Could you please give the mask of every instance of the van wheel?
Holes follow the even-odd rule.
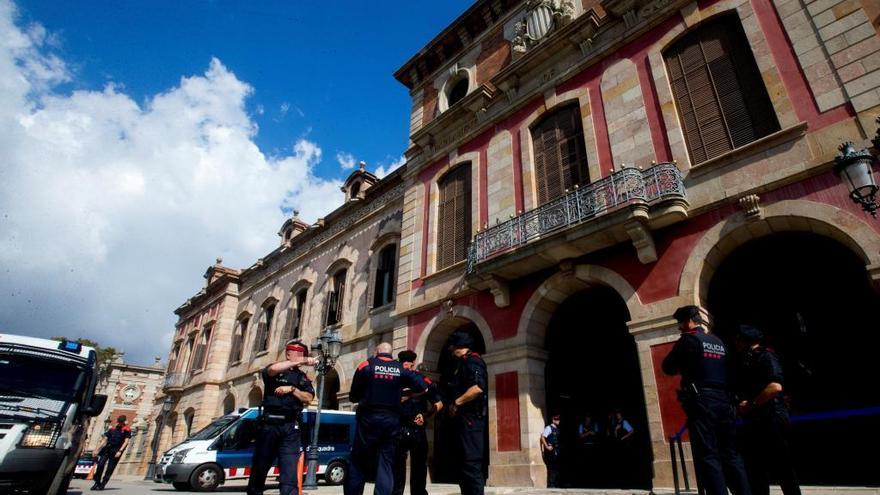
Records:
[[[175,489],[181,491],[188,491],[192,488],[188,482],[173,482],[172,484]]]
[[[343,484],[347,475],[347,467],[345,463],[338,461],[332,461],[327,467],[324,476],[326,484],[337,485]]]
[[[210,464],[200,466],[194,470],[190,478],[190,484],[194,491],[214,491],[220,484],[223,476],[222,472],[218,466]]]

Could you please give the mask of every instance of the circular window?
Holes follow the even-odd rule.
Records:
[[[454,83],[449,91],[447,98],[448,106],[450,107],[462,99],[467,95],[469,85],[469,81],[467,77],[463,77]]]

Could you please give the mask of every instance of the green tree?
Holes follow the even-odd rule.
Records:
[[[119,351],[113,347],[103,347],[98,342],[85,338],[77,338],[75,341],[85,346],[93,347],[96,351],[99,374],[103,377],[107,370],[109,365],[119,353]],[[61,336],[56,336],[51,338],[54,340],[61,341],[66,340],[70,341],[75,339],[71,339]]]

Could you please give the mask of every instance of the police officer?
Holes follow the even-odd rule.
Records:
[[[459,485],[462,495],[483,495],[486,477],[485,468],[488,464],[485,451],[486,443],[488,396],[486,365],[477,353],[472,351],[473,341],[471,336],[464,332],[455,332],[450,339],[451,351],[457,360],[457,365],[450,385],[452,397],[448,410],[450,415],[455,419],[455,426],[460,449],[461,472]]]
[[[554,488],[559,486],[560,456],[559,426],[560,420],[560,414],[554,414],[551,418],[551,423],[545,427],[540,438],[540,443],[544,461],[547,468],[547,488]]]
[[[742,460],[736,449],[735,413],[728,385],[726,348],[720,339],[706,330],[698,306],[684,306],[676,310],[673,316],[677,321],[681,336],[663,362],[662,369],[668,375],[682,374],[679,397],[686,414],[698,479],[708,495],[727,495],[729,486],[734,495],[751,495]]]
[[[280,495],[297,495],[297,465],[301,449],[301,434],[300,425],[302,409],[314,398],[314,390],[311,381],[299,367],[315,364],[316,360],[308,357],[308,348],[299,340],[294,339],[287,342],[285,348],[285,360],[270,365],[262,370],[262,378],[264,385],[264,398],[261,405],[262,412],[251,464],[251,470],[247,490],[247,495],[261,495],[265,488],[265,480],[268,472],[277,458],[279,471],[279,483]]]
[[[106,486],[127,446],[132,435],[129,426],[126,425],[127,418],[124,414],[117,417],[117,424],[106,432],[101,444],[98,448],[98,457],[97,466],[94,476],[94,483],[90,490],[103,490]]]
[[[736,347],[740,354],[737,392],[740,400],[738,408],[744,422],[744,444],[743,455],[752,492],[756,495],[768,495],[770,483],[768,475],[773,474],[779,481],[784,495],[801,495],[789,445],[790,418],[783,396],[783,370],[777,355],[771,350],[761,345],[763,334],[758,328],[748,325],[740,325],[736,337]]]
[[[404,368],[420,375],[428,386],[428,393],[419,393],[410,389],[404,389],[404,395],[401,407],[401,432],[395,456],[394,473],[394,487],[392,493],[396,495],[402,495],[406,484],[406,461],[408,452],[410,459],[410,495],[426,495],[427,463],[428,446],[425,425],[428,418],[442,409],[443,405],[440,399],[437,387],[429,377],[424,376],[416,370],[415,361],[417,357],[416,353],[410,350],[398,352],[398,359]]]
[[[350,401],[357,403],[355,440],[352,448],[350,472],[344,484],[344,495],[362,495],[368,468],[374,459],[377,463],[377,469],[374,495],[390,495],[394,485],[393,469],[395,444],[400,433],[401,402],[403,388],[409,388],[418,393],[427,393],[428,386],[419,375],[405,368],[391,356],[391,344],[381,343],[376,348],[376,356],[360,363],[354,375],[349,396]]]

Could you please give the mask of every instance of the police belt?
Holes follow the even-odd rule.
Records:
[[[300,423],[300,417],[299,413],[270,413],[264,412],[261,417],[261,419],[264,423],[273,424],[277,424],[293,422]]]

